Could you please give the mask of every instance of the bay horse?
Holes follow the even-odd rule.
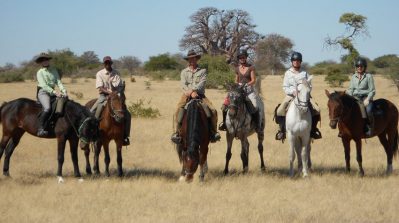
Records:
[[[365,122],[361,116],[360,108],[356,101],[357,99],[343,92],[336,92],[330,93],[325,89],[325,93],[328,98],[328,104],[330,123],[330,128],[334,129],[338,126],[340,132],[345,154],[346,169],[349,173],[350,169],[350,141],[354,140],[356,144],[357,160],[359,167],[359,175],[364,177],[364,171],[362,165],[362,143],[360,139],[367,138],[364,131]],[[370,137],[378,136],[380,142],[384,147],[387,157],[387,166],[386,173],[387,175],[391,174],[393,170],[392,163],[392,158],[397,155],[398,149],[398,110],[393,103],[385,99],[379,99],[374,101],[374,119],[375,117],[374,134]]]
[[[55,124],[53,131],[49,131],[49,135],[41,138],[57,138],[58,146],[58,168],[57,175],[59,184],[63,182],[62,173],[62,168],[64,160],[64,154],[66,142],[69,142],[75,177],[81,177],[78,164],[78,157],[77,148],[80,140],[80,147],[84,147],[89,141],[94,141],[98,130],[98,123],[91,114],[88,109],[73,101],[67,100],[64,106],[64,115],[58,118]],[[5,155],[3,173],[5,176],[9,176],[9,165],[11,156],[14,150],[19,143],[22,136],[26,132],[36,137],[39,125],[38,116],[42,110],[42,106],[33,100],[25,98],[20,98],[12,101],[3,103],[0,108],[0,121],[3,127],[2,132],[3,134],[0,143],[0,160],[5,150]]]
[[[100,174],[99,167],[99,156],[101,151],[101,147],[104,147],[104,152],[105,172],[106,176],[110,176],[109,169],[110,160],[109,149],[109,144],[113,139],[116,143],[117,157],[117,162],[118,176],[123,176],[122,161],[122,151],[125,123],[124,124],[125,116],[124,112],[126,108],[125,103],[124,87],[118,90],[115,90],[107,96],[106,104],[101,114],[99,124],[99,138],[94,144],[94,164],[93,169],[95,174]],[[88,146],[83,149],[85,150],[86,164],[86,171],[88,174],[92,174],[91,169],[89,158],[90,150]],[[88,108],[92,107],[96,101],[94,98],[84,105]]]
[[[290,142],[289,160],[290,164],[289,176],[293,178],[294,174],[293,166],[295,159],[295,154],[297,155],[298,163],[298,171],[302,171],[303,177],[308,177],[308,169],[311,165],[310,156],[310,135],[312,122],[312,118],[311,111],[309,107],[310,94],[311,90],[311,83],[312,75],[308,79],[304,78],[300,79],[296,86],[296,91],[298,92],[290,104],[286,116],[286,128],[288,141]]]
[[[258,150],[260,158],[261,164],[261,170],[264,171],[265,169],[263,154],[264,126],[265,128],[264,106],[263,101],[259,99],[258,102],[259,109],[261,114],[260,117],[262,121],[261,129],[255,129],[256,123],[252,123],[252,117],[247,107],[246,102],[246,94],[242,85],[241,87],[237,85],[232,87],[232,90],[228,93],[228,97],[230,102],[227,113],[226,120],[226,129],[227,127],[226,136],[227,143],[226,160],[224,174],[228,174],[229,170],[229,162],[232,155],[231,150],[234,138],[240,139],[241,143],[241,157],[243,165],[243,172],[246,173],[248,169],[249,146],[248,137],[256,132],[258,139]]]
[[[207,156],[209,148],[208,147],[210,140],[210,135],[208,119],[206,113],[203,108],[201,104],[202,103],[201,99],[191,99],[186,105],[186,111],[183,116],[181,129],[180,130],[180,135],[182,138],[182,143],[175,146],[176,147],[182,167],[180,181],[184,180],[187,182],[192,182],[194,174],[200,164],[200,173],[199,177],[200,181],[203,181],[207,170]]]

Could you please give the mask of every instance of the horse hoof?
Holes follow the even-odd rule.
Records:
[[[58,177],[58,182],[59,184],[63,184],[65,182],[63,178],[64,177],[58,176],[57,179]]]
[[[359,174],[360,177],[364,177],[365,173],[364,175],[364,171],[360,171]]]
[[[204,181],[204,176],[200,176],[199,179],[199,180],[202,184]]]
[[[393,169],[392,165],[390,165],[387,167],[386,174],[387,176],[391,175],[393,171]]]
[[[9,171],[4,171],[3,174],[4,176],[9,177],[10,177],[10,175]]]
[[[264,167],[265,166],[261,167],[261,172],[264,173],[266,172],[266,168]]]
[[[309,178],[309,177],[308,173],[303,173],[303,176],[301,176],[305,179]]]
[[[79,178],[78,181],[78,183],[83,183],[84,181],[84,179],[83,178]]]
[[[228,175],[229,173],[229,171],[227,170],[225,170],[223,171],[224,175]]]
[[[87,176],[88,175],[92,175],[92,172],[90,168],[86,169]]]
[[[243,170],[243,174],[247,174],[248,172],[248,167],[245,167]]]

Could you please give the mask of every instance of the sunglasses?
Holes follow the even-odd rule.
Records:
[[[356,65],[356,68],[363,67],[364,69],[364,66],[362,65]]]

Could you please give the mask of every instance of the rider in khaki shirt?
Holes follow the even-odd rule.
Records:
[[[201,56],[192,50],[190,50],[187,55],[184,59],[187,60],[189,64],[187,68],[183,69],[181,73],[181,78],[180,82],[183,93],[178,103],[177,108],[175,115],[176,132],[172,135],[171,140],[178,145],[181,141],[181,137],[179,136],[179,132],[184,111],[184,107],[187,101],[191,98],[201,98],[203,102],[207,105],[211,112],[211,139],[210,137],[211,142],[215,142],[220,140],[221,136],[217,131],[217,112],[216,110],[210,101],[205,95],[205,85],[206,81],[207,73],[206,69],[199,68],[197,63]]]

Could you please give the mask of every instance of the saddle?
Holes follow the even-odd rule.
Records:
[[[45,130],[48,130],[49,132],[53,132],[54,130],[55,125],[58,119],[59,118],[64,116],[64,110],[65,104],[69,99],[65,97],[59,97],[51,96],[50,99],[51,109],[51,113],[45,124],[46,128]],[[42,113],[41,111],[38,115],[38,118]],[[40,105],[41,105],[39,101],[36,102]]]

